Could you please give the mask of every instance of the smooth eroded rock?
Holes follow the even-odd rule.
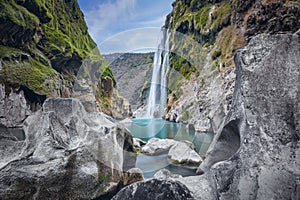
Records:
[[[154,154],[164,152],[164,151],[168,151],[173,145],[177,143],[177,141],[171,139],[167,139],[151,138],[147,143],[146,145],[141,148],[141,153],[150,154]]]
[[[0,138],[0,142],[11,147],[1,149],[0,155],[6,155],[5,160],[1,162],[0,175],[0,199],[91,199],[95,198],[108,199],[117,192],[118,188],[122,183],[123,175],[122,173],[124,160],[126,160],[124,151],[134,149],[129,146],[133,144],[132,138],[125,128],[121,127],[101,113],[87,113],[79,100],[75,99],[56,99],[52,98],[45,101],[42,109],[26,119],[23,127],[25,136],[25,140],[10,140],[10,143],[6,143],[7,138]]]
[[[192,143],[186,141],[184,142],[178,142],[171,147],[168,153],[169,161],[170,159],[171,163],[180,164],[185,164],[198,165],[203,161],[199,154],[195,151]]]
[[[216,183],[219,199],[241,199],[245,200],[256,199],[290,199],[295,200],[300,198],[300,184],[299,180],[300,174],[300,142],[300,72],[300,31],[294,34],[258,35],[251,40],[248,46],[238,51],[235,58],[237,70],[237,77],[232,108],[221,131],[217,133],[204,161],[198,171],[214,174],[210,180]]]

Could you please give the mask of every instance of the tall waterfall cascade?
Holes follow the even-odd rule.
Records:
[[[169,42],[170,32],[167,30],[163,30],[163,36],[158,46],[158,48],[155,54],[152,68],[153,68],[151,84],[150,88],[150,92],[148,100],[146,118],[160,118],[163,116],[164,112],[164,108],[167,98],[167,76],[170,68],[169,57]]]

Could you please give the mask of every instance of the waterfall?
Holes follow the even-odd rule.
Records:
[[[146,117],[149,118],[159,118],[163,116],[164,112],[164,106],[166,102],[167,98],[167,75],[170,67],[169,64],[169,40],[170,34],[168,30],[164,30],[163,33],[163,37],[160,42],[157,50],[154,57],[153,64],[152,68],[153,68],[150,90],[149,99],[148,97],[147,113]]]

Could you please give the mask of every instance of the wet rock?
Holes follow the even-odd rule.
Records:
[[[78,99],[48,99],[44,104],[42,109],[26,119],[23,129],[24,129],[25,140],[14,140],[7,138],[0,138],[0,142],[10,147],[1,149],[0,155],[6,155],[6,160],[1,162],[0,175],[0,199],[92,199],[96,198],[109,199],[116,193],[122,180],[122,170],[124,159],[123,149],[131,149],[127,146],[132,143],[131,137],[127,130],[113,122],[104,115],[100,113],[87,113]]]
[[[170,159],[171,163],[178,164],[198,165],[203,161],[199,154],[194,150],[194,147],[192,143],[186,141],[184,142],[178,142],[171,147],[168,153],[169,161]]]
[[[175,144],[178,142],[176,141],[171,139],[167,139],[151,138],[147,143],[146,145],[141,148],[141,153],[150,154],[155,154],[167,151]]]
[[[300,98],[299,94],[300,88],[300,31],[294,34],[258,35],[251,40],[248,46],[238,51],[235,60],[237,68],[237,76],[232,108],[222,129],[217,133],[204,161],[199,167],[198,172],[213,173],[210,182],[216,184],[216,190],[220,199],[299,199],[300,195],[299,188],[299,182],[300,148],[299,144],[300,132]]]
[[[126,187],[121,190],[117,195],[113,197],[113,200],[124,200],[122,199],[131,200],[142,200],[140,199],[147,200],[189,200],[194,199],[192,196],[191,192],[181,183],[177,181],[169,180],[164,180],[152,179],[150,180],[136,183]]]

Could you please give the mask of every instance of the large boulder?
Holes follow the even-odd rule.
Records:
[[[0,155],[5,155],[6,159],[1,161],[0,172],[0,199],[91,199],[95,198],[110,199],[122,185],[123,174],[122,174],[124,157],[130,155],[122,150],[132,150],[132,138],[126,129],[118,125],[109,118],[100,113],[87,113],[79,100],[75,99],[51,99],[46,100],[42,109],[26,119],[23,129],[25,138],[9,137],[0,137],[1,144],[5,138],[7,148],[0,148]]]
[[[190,190],[193,197],[197,200],[213,200],[217,199],[217,197],[214,183],[211,183],[209,176],[205,175],[201,176],[193,176],[183,177],[179,175],[175,174],[173,174],[169,171],[166,169],[161,169],[161,170],[156,173],[155,172],[154,178],[162,180],[169,180],[178,181],[183,184]]]
[[[237,77],[234,95],[233,107],[227,117],[223,128],[217,133],[204,161],[199,167],[198,172],[207,174],[212,173],[211,182],[216,182],[217,192],[220,199],[290,199],[295,200],[300,198],[300,144],[300,70],[299,66],[300,60],[300,31],[294,34],[258,35],[251,40],[248,46],[238,51],[235,58]]]
[[[166,139],[152,138],[147,142],[148,143],[141,148],[141,153],[150,154],[155,154],[168,151],[173,145],[177,143],[177,141],[170,139]]]
[[[191,192],[181,183],[177,181],[169,180],[150,179],[146,181],[133,184],[122,189],[117,195],[113,197],[113,200],[125,200],[123,199],[130,200],[185,200],[189,200],[194,199],[192,196]]]
[[[178,142],[171,147],[168,153],[169,161],[170,159],[171,163],[178,164],[182,164],[199,165],[202,161],[202,159],[199,154],[195,151],[193,147],[194,147],[193,144],[187,141],[183,141],[185,142]]]

